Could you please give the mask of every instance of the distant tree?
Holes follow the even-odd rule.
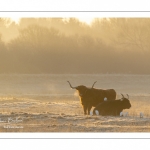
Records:
[[[124,49],[133,49],[131,50],[135,49],[140,51],[144,51],[148,49],[149,45],[150,32],[150,19],[138,18],[112,18],[114,19],[110,19],[111,28],[113,29],[111,33],[115,35],[115,39],[113,36],[113,41],[118,45]]]
[[[2,34],[0,34],[0,51],[5,51],[6,49],[6,45],[5,44],[2,40]]]
[[[115,73],[150,73],[149,69],[150,65],[150,19],[146,18],[96,18],[90,26],[82,22],[75,18],[22,18],[19,25],[15,24],[15,22],[9,22],[9,19],[1,18],[0,21],[0,34],[1,32],[0,41],[0,72],[35,73],[108,73],[106,72]]]
[[[2,35],[0,33],[0,73],[4,73],[6,70],[7,66],[6,65],[8,60],[7,57],[8,56],[7,53],[8,55],[6,45],[3,41],[2,39]]]
[[[32,26],[28,26],[28,27],[21,30],[20,29],[19,35],[18,37],[10,42],[10,46],[12,46],[14,50],[17,49],[23,50],[24,49],[26,51],[30,51],[31,53],[40,50],[46,50],[53,47],[54,45],[57,46],[57,44],[59,41],[59,35],[60,37],[59,31],[56,30],[52,28],[50,29],[36,25],[30,25]]]

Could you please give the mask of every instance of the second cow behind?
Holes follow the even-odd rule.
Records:
[[[129,96],[127,94],[128,98],[125,98],[122,93],[122,98],[114,101],[106,101],[101,103],[94,108],[93,113],[91,113],[91,115],[94,114],[92,115],[98,114],[96,115],[109,116],[119,116],[121,112],[125,109],[129,109],[131,106],[131,104],[129,100]]]

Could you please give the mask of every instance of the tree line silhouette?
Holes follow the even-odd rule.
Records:
[[[52,74],[76,73],[91,74],[104,73],[149,74],[150,72],[150,49],[149,51],[150,43],[150,18],[95,18],[91,24],[91,25],[84,23],[75,18],[21,18],[19,24],[17,24],[8,18],[0,18],[0,73],[54,73]]]

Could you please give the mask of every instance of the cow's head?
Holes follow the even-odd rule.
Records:
[[[123,94],[121,94],[122,96],[121,100],[123,108],[124,109],[129,109],[131,106],[131,104],[129,100],[129,96],[127,93],[127,96],[128,98],[125,98]]]
[[[97,81],[93,83],[92,87],[90,88],[87,87],[83,85],[78,86],[74,87],[72,87],[71,83],[68,81],[67,81],[72,89],[76,89],[78,92],[80,97],[84,97],[82,96],[86,95],[87,90],[91,89],[95,86],[94,85]]]

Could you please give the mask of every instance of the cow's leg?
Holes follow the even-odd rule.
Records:
[[[90,103],[88,106],[88,115],[90,115],[90,111],[92,107],[92,105]]]
[[[84,115],[87,115],[87,111],[88,105],[86,104],[87,105],[83,105]]]

